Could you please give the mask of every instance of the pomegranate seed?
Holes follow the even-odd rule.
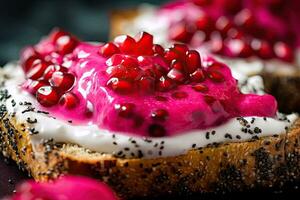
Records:
[[[273,49],[272,48],[270,44],[266,41],[257,40],[253,40],[251,44],[252,49],[254,50],[257,55],[258,56],[263,59],[269,59],[273,57],[274,55]]]
[[[227,17],[223,16],[221,16],[221,17],[217,19],[216,24],[216,29],[220,31],[224,37],[225,35],[226,37],[227,32],[233,27],[232,23]]]
[[[153,43],[153,36],[150,34],[146,32],[141,32],[137,37],[136,35],[137,47],[136,52],[141,55],[153,55],[153,49],[152,51]]]
[[[180,91],[178,91],[173,93],[172,94],[171,96],[175,99],[183,99],[189,96],[188,95],[186,92]]]
[[[117,66],[113,66],[107,67],[106,72],[108,74],[110,78],[113,77],[121,78],[125,76],[126,74],[126,68],[123,66],[119,65]]]
[[[65,35],[61,36],[56,40],[55,45],[56,49],[58,53],[63,55],[71,53],[74,50],[78,43],[77,39],[69,35]]]
[[[122,61],[124,57],[123,55],[118,54],[115,54],[109,58],[108,60],[107,58],[106,64],[109,66],[115,66],[119,65]]]
[[[200,56],[198,52],[194,50],[189,50],[186,54],[186,69],[187,73],[193,73],[196,69],[201,67],[201,61]]]
[[[245,37],[243,32],[238,30],[234,28],[231,28],[228,32],[227,34],[229,38],[234,39],[243,39]]]
[[[193,82],[201,82],[205,80],[205,75],[203,70],[201,69],[197,69],[196,71],[190,74],[190,80]]]
[[[43,86],[38,89],[36,95],[37,101],[42,105],[46,107],[50,107],[56,105],[58,103],[59,99],[59,95],[57,91],[53,87],[49,86]]]
[[[116,37],[114,40],[115,43],[119,48],[122,53],[130,54],[134,54],[136,49],[136,41],[131,37],[127,35],[123,35]]]
[[[173,68],[174,69],[172,69],[168,72],[167,77],[168,77],[176,82],[183,82],[185,79],[185,77],[183,73],[178,70]]]
[[[110,57],[115,54],[118,53],[119,53],[119,49],[114,43],[110,42],[106,44],[105,45],[100,47],[100,49],[99,53],[105,57]]]
[[[188,50],[188,49],[187,45],[183,44],[174,44],[171,48],[172,50],[176,50],[175,51],[178,55],[182,55],[184,56]]]
[[[125,66],[127,68],[134,68],[139,66],[138,60],[136,58],[129,56],[127,56],[123,58],[121,62],[121,65]]]
[[[60,37],[65,36],[70,34],[58,28],[55,29],[51,32],[49,37],[51,42],[54,43],[60,38]]]
[[[211,18],[204,14],[200,16],[196,21],[196,25],[197,29],[202,31],[207,34],[211,33],[211,31],[212,31],[214,27]]]
[[[237,26],[244,28],[247,30],[248,30],[254,27],[255,23],[255,19],[253,15],[249,9],[244,9],[242,10],[235,16],[234,21]]]
[[[164,52],[164,57],[167,63],[170,64],[173,60],[178,59],[180,58],[178,57],[180,57],[174,49],[166,49],[165,54]]]
[[[154,91],[155,86],[154,82],[155,82],[154,78],[150,77],[141,77],[139,81],[138,80],[138,85],[139,91],[143,92],[144,93],[150,93]]]
[[[210,49],[210,50],[212,53],[221,54],[223,52],[224,48],[224,44],[221,36],[220,33],[216,32],[215,32],[211,34]]]
[[[67,91],[71,89],[74,84],[75,80],[75,78],[73,74],[61,72],[58,71],[53,73],[52,76],[49,81],[51,86],[56,87],[61,91]]]
[[[253,54],[252,50],[249,44],[248,44],[242,40],[236,39],[231,39],[233,40],[229,40],[227,44],[228,47],[233,56],[237,56],[239,57],[246,58],[252,56]]]
[[[130,118],[134,116],[134,111],[136,106],[132,103],[123,103],[121,104],[115,104],[115,110],[117,110],[119,116],[123,118]]]
[[[33,56],[32,56],[25,60],[22,64],[23,69],[26,74],[34,65],[35,65],[42,62],[41,58],[37,55]]]
[[[168,116],[169,115],[167,111],[163,109],[158,109],[151,113],[151,118],[156,121],[160,121],[163,122],[167,120]]]
[[[44,72],[43,77],[44,80],[49,80],[52,76],[54,72],[58,71],[63,72],[67,72],[68,70],[67,68],[59,65],[51,65],[47,67]]]
[[[164,54],[164,49],[161,45],[157,44],[154,44],[152,48],[154,53],[159,54],[157,55],[163,56]]]
[[[177,60],[173,60],[171,64],[171,68],[181,71],[185,70],[184,69],[184,67],[182,63],[183,62],[181,62]]]
[[[107,83],[108,87],[109,86],[115,91],[122,94],[127,94],[132,92],[133,90],[133,84],[131,82],[124,80],[120,80],[117,78],[111,78]]]
[[[162,76],[163,77],[160,77],[157,87],[158,92],[159,91],[163,91],[161,92],[167,91],[175,87],[175,86],[174,82],[170,79],[166,77]]]
[[[184,43],[188,43],[191,39],[194,32],[194,30],[190,27],[184,23],[179,23],[170,27],[169,34],[170,39],[176,41],[182,42]]]
[[[160,125],[156,124],[153,124],[149,126],[148,131],[149,136],[154,137],[162,137],[166,135],[166,131],[164,127]]]
[[[44,61],[41,62],[38,62],[32,66],[30,70],[26,73],[27,78],[31,79],[36,80],[43,76],[44,72],[46,69],[46,68],[51,64]]]
[[[216,71],[209,71],[208,74],[208,76],[212,81],[217,82],[222,82],[224,81],[224,77],[220,72]]]
[[[214,97],[210,96],[204,96],[204,100],[207,104],[212,105],[216,100]]]
[[[292,62],[294,60],[294,56],[292,48],[287,44],[283,42],[277,42],[274,46],[274,50],[275,54],[277,57],[278,58],[284,61],[288,62]]]
[[[204,93],[208,91],[208,87],[202,84],[197,84],[191,87],[195,90],[195,91]]]
[[[167,70],[161,66],[156,64],[151,68],[153,69],[151,69],[154,74],[155,78],[157,78],[157,79],[166,74],[167,72]]]
[[[62,107],[63,106],[68,109],[72,109],[76,107],[78,105],[79,101],[78,97],[74,94],[70,92],[66,93],[60,98],[59,103]]]
[[[201,6],[205,6],[212,5],[210,4],[214,1],[212,0],[195,0],[191,1],[196,5]]]
[[[157,101],[166,102],[169,100],[165,97],[163,96],[155,96],[155,98]]]
[[[29,79],[28,80],[27,79],[23,85],[28,91],[29,92],[33,95],[35,95],[38,89],[41,87],[49,85],[48,82],[47,82],[43,80],[37,80],[39,81]]]

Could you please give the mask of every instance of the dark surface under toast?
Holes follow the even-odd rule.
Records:
[[[263,195],[267,195],[269,199],[285,199],[291,196],[296,196],[300,195],[300,182],[295,183],[291,183],[287,184],[281,189],[275,189],[271,190],[267,189],[254,190],[243,192],[238,193],[218,194],[200,194],[191,196],[187,196],[183,197],[183,196],[178,197],[172,196],[165,196],[158,199],[168,199],[170,198],[175,200],[178,199],[182,200],[183,199],[190,199],[194,200],[199,199],[203,200],[226,199],[239,199],[248,197],[255,198],[261,197]],[[12,195],[15,189],[15,185],[29,178],[26,173],[19,170],[15,162],[0,155],[0,199],[8,195]]]

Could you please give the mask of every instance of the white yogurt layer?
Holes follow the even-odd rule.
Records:
[[[38,144],[44,139],[53,139],[57,142],[73,143],[97,152],[111,154],[122,157],[137,157],[150,158],[172,156],[183,154],[189,150],[195,148],[201,148],[211,144],[218,143],[239,142],[266,136],[285,134],[287,129],[298,117],[295,113],[287,116],[279,115],[275,118],[252,117],[234,118],[219,126],[203,130],[193,130],[174,137],[150,138],[143,138],[129,135],[122,133],[114,132],[100,128],[96,125],[74,125],[70,122],[57,119],[39,111],[36,100],[28,93],[20,89],[19,85],[24,81],[24,75],[20,66],[14,63],[10,63],[0,71],[0,76],[1,82],[4,81],[3,85],[0,89],[3,93],[5,89],[11,97],[0,102],[0,105],[5,105],[9,113],[14,114],[18,123],[23,123],[28,122],[25,128],[34,134],[30,136],[33,144]],[[28,106],[28,101],[32,104]],[[8,80],[5,76],[9,76]]]

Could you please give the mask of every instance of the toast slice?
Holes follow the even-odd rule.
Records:
[[[300,70],[296,68],[296,72],[288,73],[286,74],[284,70],[280,70],[273,72],[264,71],[259,74],[251,74],[254,75],[260,75],[264,78],[265,91],[273,96],[277,99],[278,103],[278,107],[279,111],[285,113],[300,112]],[[129,27],[131,26],[138,15],[142,14],[143,9],[130,9],[126,10],[116,10],[111,12],[110,21],[110,38],[113,38],[119,35],[124,34],[128,34]],[[288,68],[290,66],[285,66]],[[123,28],[126,27],[126,29]]]
[[[265,187],[280,186],[287,181],[300,180],[300,118],[295,122],[286,133],[252,140],[247,142],[241,142],[211,145],[204,148],[191,150],[186,154],[172,157],[149,159],[133,159],[117,158],[111,155],[97,153],[73,144],[56,143],[52,140],[45,140],[38,144],[32,144],[30,138],[31,131],[24,128],[27,122],[21,124],[17,123],[14,117],[14,113],[8,113],[2,104],[0,115],[1,120],[0,127],[0,147],[2,154],[16,161],[20,168],[27,171],[37,181],[48,181],[65,174],[69,174],[89,176],[106,182],[115,190],[120,197],[127,198],[145,196],[154,196],[168,194],[187,194],[201,192],[238,191],[256,187]]]

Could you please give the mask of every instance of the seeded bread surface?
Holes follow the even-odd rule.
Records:
[[[89,176],[106,182],[115,190],[120,197],[127,198],[145,196],[156,196],[168,194],[189,194],[197,192],[211,192],[243,190],[256,187],[264,187],[281,186],[285,181],[299,180],[300,174],[300,149],[299,145],[300,135],[300,118],[296,121],[286,134],[277,135],[253,140],[248,142],[242,142],[223,144],[216,144],[203,148],[191,150],[184,155],[163,158],[147,159],[133,159],[119,158],[90,151],[74,144],[66,144],[56,143],[52,140],[46,140],[37,145],[32,145],[30,141],[30,131],[24,128],[27,124],[18,124],[11,113],[7,113],[5,107],[1,106],[0,116],[1,120],[0,126],[1,130],[0,137],[2,154],[16,161],[20,168],[29,172],[33,178],[39,181],[48,181],[65,174],[69,174]]]

